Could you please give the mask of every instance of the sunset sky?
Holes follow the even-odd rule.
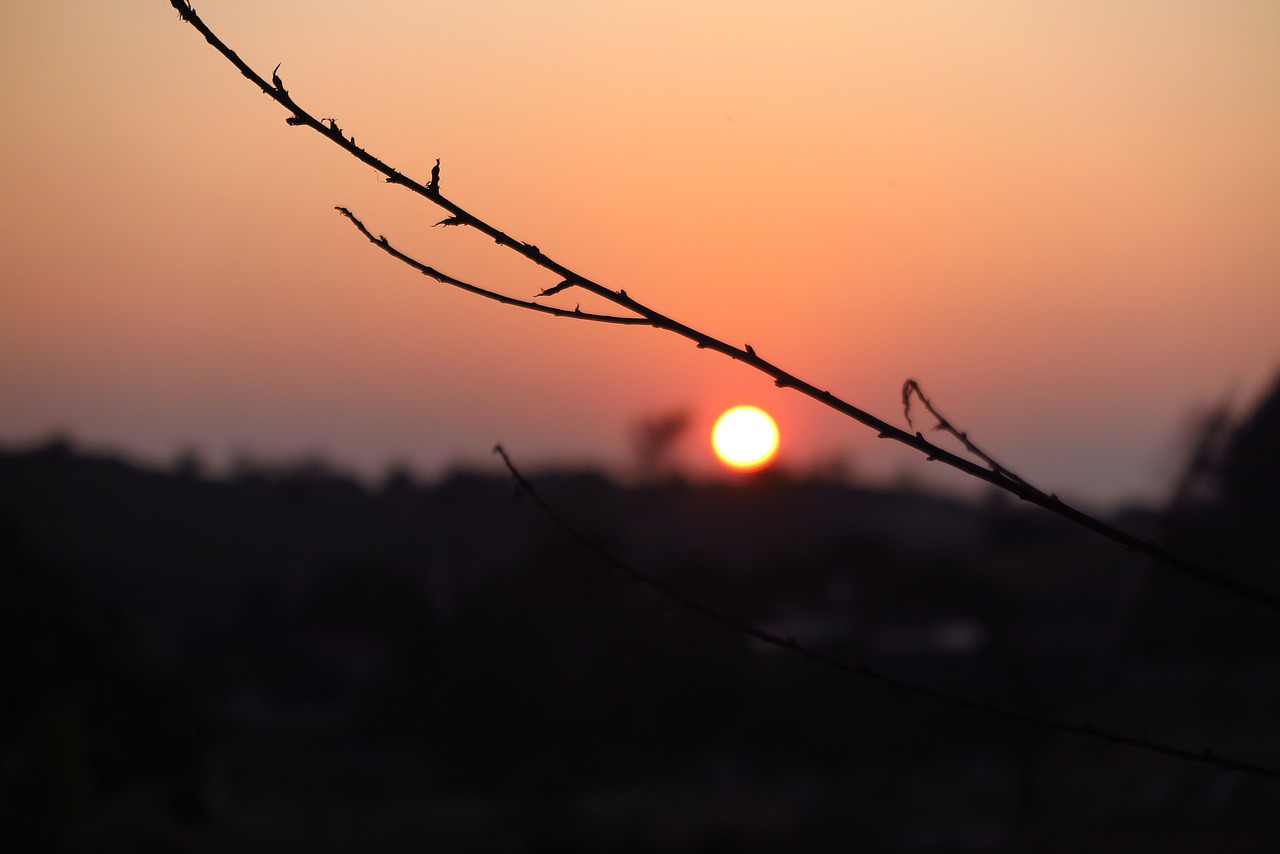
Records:
[[[738,344],[896,424],[903,380],[914,376],[944,412],[1011,468],[1046,489],[1093,505],[1160,495],[1173,477],[1193,414],[1228,399],[1243,412],[1280,371],[1280,3],[1112,0],[925,2],[730,2],[201,0],[200,16],[263,75],[275,67],[300,105],[337,121],[367,149],[424,182],[438,157],[446,195],[560,262],[706,332]],[[772,411],[784,436],[778,463],[801,473],[843,462],[855,474],[960,486],[962,479],[716,354],[655,330],[574,323],[499,306],[433,283],[374,250],[332,207],[344,204],[398,246],[447,273],[526,298],[553,282],[478,234],[429,226],[443,215],[306,130],[285,126],[285,112],[242,78],[161,0],[48,0],[0,5],[5,130],[0,139],[0,443],[11,448],[56,434],[158,463],[193,448],[215,468],[240,458],[277,461],[319,456],[373,477],[399,462],[432,476],[459,464],[493,466],[489,450],[499,440],[525,466],[591,463],[632,470],[632,427],[643,418],[685,410],[694,424],[680,452],[687,473],[723,477],[705,438],[718,414],[737,403]]]

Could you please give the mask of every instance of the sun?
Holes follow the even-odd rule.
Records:
[[[753,406],[738,406],[725,411],[715,423],[711,435],[712,446],[717,456],[726,466],[741,471],[749,471],[759,469],[769,464],[777,453],[780,437],[776,423],[765,411]]]

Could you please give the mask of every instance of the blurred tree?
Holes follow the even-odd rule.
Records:
[[[675,453],[680,441],[688,431],[691,423],[691,415],[686,411],[680,410],[647,417],[632,425],[631,434],[638,475],[642,479],[648,481],[659,480],[673,475],[676,471]]]
[[[1235,430],[1227,444],[1219,476],[1224,510],[1242,521],[1273,524],[1280,513],[1280,375],[1250,416]]]

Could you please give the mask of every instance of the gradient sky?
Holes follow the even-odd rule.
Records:
[[[728,2],[201,0],[196,9],[261,74],[275,67],[301,105],[338,121],[360,144],[423,181],[439,156],[447,195],[563,263],[705,331],[737,343],[897,424],[902,380],[915,376],[943,411],[1005,463],[1042,487],[1092,504],[1159,494],[1172,478],[1191,414],[1228,398],[1246,409],[1280,368],[1280,3],[1259,1]],[[843,459],[854,472],[960,485],[961,479],[727,360],[654,330],[602,327],[531,315],[440,287],[375,251],[331,208],[345,204],[396,244],[446,272],[525,297],[552,283],[474,233],[428,227],[442,216],[308,131],[285,126],[283,110],[249,85],[161,0],[45,1],[0,5],[4,120],[0,164],[0,443],[15,445],[60,432],[86,444],[163,462],[192,447],[217,466],[240,456],[279,461],[316,454],[372,475],[399,461],[430,475],[456,463],[489,463],[489,448],[499,440],[525,465],[592,462],[627,469],[631,426],[644,417],[686,409],[696,425],[681,453],[688,472],[716,471],[705,435],[722,409],[747,402],[773,411],[785,436],[780,462],[800,472]]]

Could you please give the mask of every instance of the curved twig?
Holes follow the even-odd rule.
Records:
[[[648,321],[643,318],[596,314],[573,310],[562,309],[512,297],[474,285],[439,272],[391,246],[385,236],[375,237],[361,221],[345,207],[337,206],[336,210],[349,220],[370,242],[394,258],[427,276],[440,282],[497,302],[559,317],[569,317],[575,319],[623,325],[648,325]],[[561,286],[542,291],[539,296],[549,295]]]
[[[1144,737],[1127,735],[1087,723],[1075,724],[1043,718],[994,703],[977,700],[890,675],[865,664],[855,664],[808,647],[792,638],[774,633],[736,618],[677,591],[672,586],[628,565],[581,533],[548,503],[514,464],[502,446],[498,444],[493,451],[500,457],[517,485],[556,526],[582,547],[593,553],[610,569],[622,573],[629,580],[649,588],[660,596],[697,615],[751,638],[851,676],[877,683],[889,689],[1046,731],[1084,737],[1114,745],[1122,745],[1183,760],[1213,765],[1228,770],[1240,771],[1280,780],[1280,769],[1221,756],[1207,747],[1197,751],[1173,746]]]

